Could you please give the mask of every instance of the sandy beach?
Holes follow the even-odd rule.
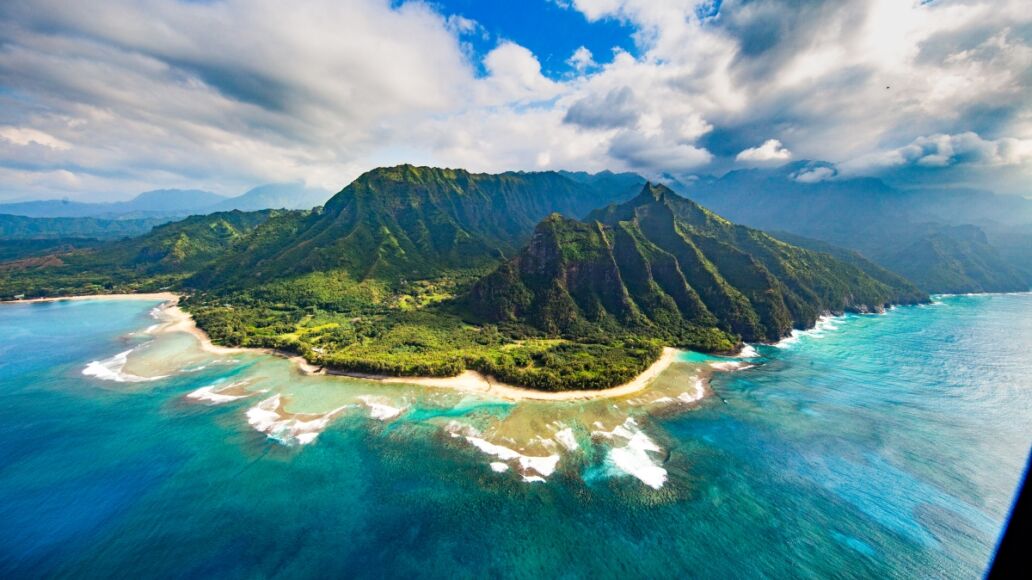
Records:
[[[192,317],[178,306],[180,295],[169,292],[155,293],[91,295],[30,299],[6,302],[11,304],[73,300],[161,300],[160,314],[162,322],[153,332],[181,332],[193,335],[198,341],[203,351],[218,355],[257,352],[288,358],[303,374],[330,374],[382,383],[405,384],[436,388],[445,388],[488,395],[509,400],[563,401],[621,397],[642,391],[659,375],[675,362],[680,351],[669,347],[664,348],[660,357],[642,373],[627,383],[607,389],[552,392],[535,390],[502,383],[477,371],[467,370],[454,377],[399,377],[326,370],[310,363],[303,357],[275,350],[237,347],[226,347],[214,344],[206,333],[198,327]]]
[[[503,383],[476,371],[468,370],[455,377],[438,378],[434,377],[397,377],[342,373],[352,377],[386,383],[411,384],[434,388],[449,388],[463,391],[486,394],[509,400],[535,400],[562,401],[620,397],[636,393],[646,388],[651,382],[676,361],[679,351],[673,348],[665,347],[659,359],[643,372],[627,383],[607,389],[597,390],[578,390],[554,392],[542,391],[520,387]]]
[[[199,341],[202,349],[213,354],[230,354],[248,352],[260,352],[288,358],[305,374],[329,374],[382,383],[405,384],[436,388],[445,388],[474,393],[479,393],[510,400],[538,400],[561,401],[620,397],[638,392],[644,389],[676,360],[679,350],[668,347],[664,348],[660,358],[642,373],[627,383],[604,390],[582,390],[555,392],[540,391],[506,384],[473,370],[467,370],[454,377],[400,377],[338,371],[328,371],[310,363],[304,357],[269,349],[238,348],[215,345],[204,331],[198,328],[191,316],[177,305],[178,296],[173,295],[161,310],[166,322],[158,331],[165,332],[184,332],[194,335]]]
[[[138,300],[143,301],[158,300],[176,302],[179,300],[179,295],[171,292],[159,292],[157,293],[119,294],[106,294],[84,295],[53,297],[37,298],[13,300],[0,302],[0,304],[18,304],[69,301],[96,300]]]
[[[164,304],[161,309],[161,315],[164,322],[155,332],[182,332],[190,334],[198,339],[201,349],[209,353],[221,355],[257,352],[284,357],[292,362],[305,374],[323,374],[321,368],[308,362],[304,357],[272,349],[268,349],[237,347],[227,347],[214,344],[206,333],[198,327],[192,317],[178,306],[178,296],[173,294],[173,298]]]

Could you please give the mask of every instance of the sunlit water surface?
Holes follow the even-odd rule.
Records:
[[[979,577],[988,562],[1017,485],[1032,435],[1032,294],[942,297],[932,305],[894,309],[885,315],[835,317],[777,347],[761,346],[736,360],[687,353],[647,391],[624,398],[586,402],[509,402],[481,395],[330,377],[304,377],[285,359],[257,354],[211,355],[188,334],[159,332],[152,303],[110,300],[0,306],[0,575],[303,577],[330,574],[360,576],[697,576]]]

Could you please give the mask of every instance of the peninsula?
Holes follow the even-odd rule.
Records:
[[[369,171],[314,211],[218,212],[160,226],[143,236],[0,265],[0,298],[44,298],[55,295],[172,292],[185,296],[179,304],[213,343],[222,347],[266,348],[299,356],[313,369],[380,377],[425,377],[424,383],[447,381],[474,389],[522,388],[574,397],[603,389],[636,390],[670,362],[675,348],[733,354],[746,342],[773,342],[814,323],[823,313],[878,311],[891,304],[922,302],[927,296],[905,280],[863,260],[842,261],[830,255],[793,246],[760,231],[736,225],[660,185],[650,184],[631,174],[504,173],[496,175],[405,165]]]

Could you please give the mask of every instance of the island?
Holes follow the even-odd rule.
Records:
[[[654,376],[676,348],[733,355],[747,342],[773,342],[813,325],[824,313],[877,312],[890,305],[927,301],[927,295],[902,278],[862,259],[844,261],[830,254],[802,248],[729,221],[661,185],[649,183],[632,174],[562,172],[478,174],[461,170],[402,165],[366,172],[322,206],[310,211],[219,212],[161,225],[143,236],[0,263],[0,298],[156,292],[175,292],[179,305],[215,345],[267,349],[302,358],[310,368],[376,378],[439,379],[476,375],[506,386],[548,392],[587,392],[641,384],[641,376]]]

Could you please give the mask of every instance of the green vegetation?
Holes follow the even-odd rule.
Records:
[[[192,296],[184,305],[217,344],[275,349],[301,355],[314,364],[351,372],[401,376],[454,376],[466,369],[478,370],[506,382],[545,390],[600,389],[627,382],[646,368],[658,357],[661,349],[657,342],[630,339],[593,342],[534,337],[518,338],[514,334],[500,332],[495,325],[475,326],[446,311],[432,308],[414,311],[369,307],[366,315],[354,316],[356,309],[344,314],[311,307],[301,309],[259,301],[252,303],[217,304],[206,296]]]
[[[474,285],[469,298],[469,309],[488,323],[528,325],[550,335],[648,337],[679,346],[712,351],[729,351],[742,339],[752,341],[774,341],[788,334],[794,328],[811,327],[822,312],[873,311],[900,301],[917,301],[927,298],[904,283],[898,287],[873,279],[858,267],[838,261],[831,256],[794,247],[761,232],[732,224],[662,186],[648,186],[632,201],[591,213],[590,222],[580,222],[553,215],[539,226],[529,245],[520,254]]]
[[[150,291],[179,287],[190,274],[207,266],[217,257],[224,254],[247,233],[281,211],[267,211],[245,213],[237,211],[190,217],[184,220],[156,227],[145,236],[104,244],[96,247],[76,248],[47,256],[22,258],[0,264],[0,299],[9,299],[17,295],[32,297]]]
[[[129,219],[119,220],[88,217],[50,218],[37,218],[0,214],[0,240],[43,240],[66,239],[99,239],[108,240],[143,235],[155,227],[171,220],[163,218]]]
[[[501,258],[518,250],[541,219],[554,212],[577,218],[597,207],[626,198],[626,188],[614,194],[604,179],[586,186],[553,172],[535,173],[474,174],[465,171],[404,165],[374,170],[360,177],[326,203],[322,209],[303,216],[293,215],[272,221],[250,238],[240,252],[227,255],[192,281],[193,286],[208,289],[236,289],[254,286],[254,277],[288,279],[311,272],[342,271],[355,280],[379,279],[392,282],[408,279],[437,278],[444,272],[463,270],[483,271],[496,265]]]
[[[369,171],[316,211],[224,212],[164,225],[139,238],[0,263],[0,298],[173,289],[189,294],[182,304],[217,344],[270,348],[303,355],[310,362],[344,371],[396,375],[451,376],[470,368],[511,383],[541,389],[601,389],[626,382],[647,368],[667,345],[719,352],[734,350],[742,340],[776,340],[794,327],[808,327],[822,311],[871,310],[892,302],[923,299],[890,280],[876,280],[856,266],[786,244],[757,231],[735,225],[660,186],[641,187],[635,175],[535,173],[473,174],[459,170],[402,166]]]
[[[64,254],[78,248],[87,248],[96,247],[104,243],[95,239],[71,238],[55,238],[53,239],[26,239],[0,240],[0,262],[6,262],[25,258],[45,256],[55,254]]]

